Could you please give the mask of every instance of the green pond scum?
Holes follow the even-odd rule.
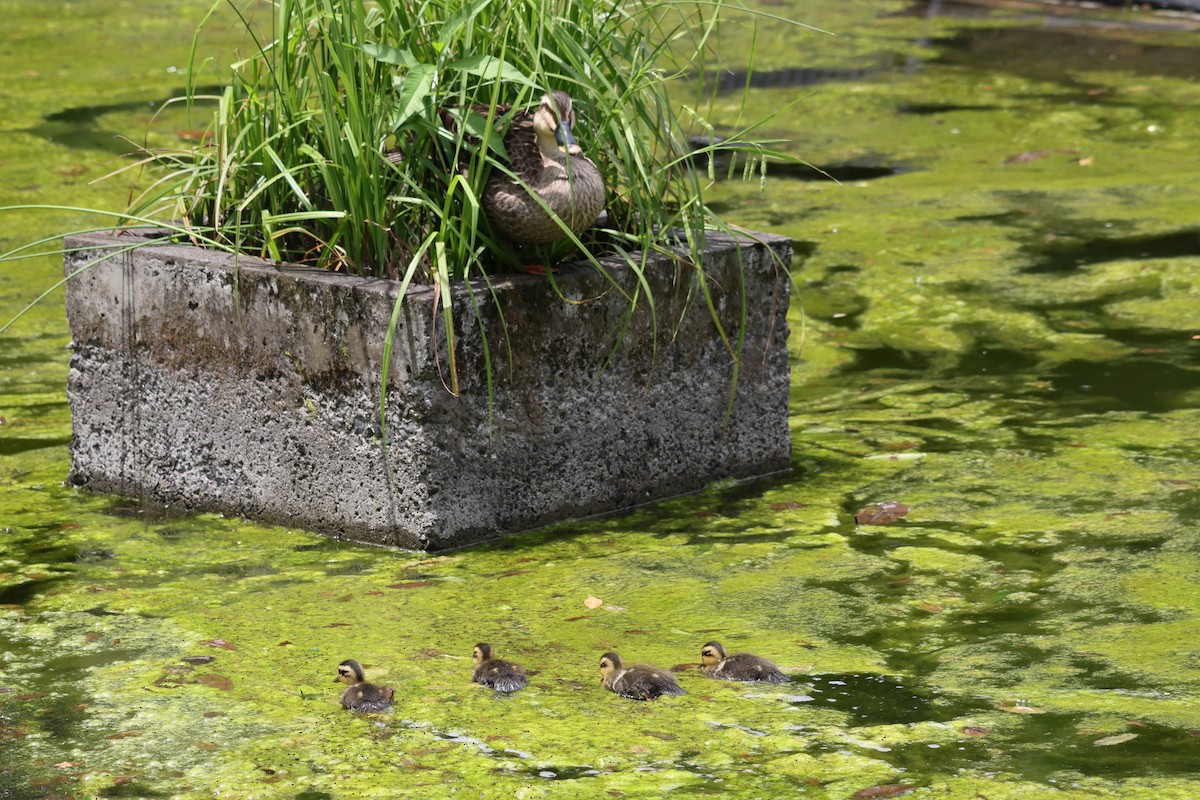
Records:
[[[1200,794],[1200,230],[1198,24],[1184,17],[1120,10],[822,0],[761,6],[838,34],[799,32],[750,16],[719,31],[723,67],[753,44],[758,82],[747,100],[718,94],[717,131],[802,98],[760,131],[841,181],[809,171],[768,170],[765,188],[719,176],[712,199],[730,221],[795,237],[791,476],[729,485],[611,518],[566,524],[459,552],[426,555],[373,549],[217,516],[165,517],[131,499],[90,496],[64,487],[70,426],[64,391],[69,353],[60,297],[54,294],[0,338],[0,798],[295,798],[438,797],[1183,798]],[[128,180],[89,183],[123,163],[121,134],[166,148],[186,140],[198,125],[177,108],[152,117],[184,83],[178,71],[208,4],[191,2],[35,4],[6,1],[0,108],[0,205],[39,203],[120,208]],[[602,690],[597,662],[610,649],[631,661],[674,667],[687,695],[637,703]],[[707,680],[695,667],[708,640],[775,659],[794,678],[778,687]],[[49,256],[0,265],[0,313],[6,320],[55,280],[60,261]],[[350,657],[397,694],[390,712],[352,715],[338,706],[337,663]],[[481,640],[528,669],[529,687],[506,697],[472,683],[471,647]],[[96,221],[71,212],[4,212],[3,249]],[[886,500],[912,509],[891,526],[856,526],[856,510]],[[209,27],[200,46],[220,58],[244,46]]]

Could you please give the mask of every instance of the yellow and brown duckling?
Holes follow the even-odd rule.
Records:
[[[347,688],[343,690],[340,700],[343,708],[358,712],[374,712],[383,711],[391,705],[395,691],[390,687],[376,685],[365,682],[363,667],[356,661],[351,659],[339,663],[338,674],[334,681],[345,683]]]
[[[703,646],[701,652],[701,672],[709,678],[734,681],[751,681],[769,683],[783,683],[789,680],[788,676],[784,673],[770,660],[747,653],[737,653],[730,655],[718,641],[710,641]]]
[[[663,695],[683,695],[688,692],[681,688],[672,674],[664,669],[648,665],[640,665],[624,666],[621,657],[612,651],[603,655],[600,660],[601,682],[604,687],[621,696],[633,699],[644,700],[654,699]]]
[[[605,204],[605,188],[598,167],[583,154],[572,133],[575,117],[571,99],[565,92],[555,91],[543,96],[535,112],[522,111],[514,116],[504,137],[509,169],[518,180],[499,170],[495,171],[485,186],[481,201],[492,227],[514,245],[543,244],[567,238],[563,225],[576,235],[595,223]],[[546,206],[561,220],[562,226],[547,213]]]
[[[492,646],[486,643],[480,643],[475,646],[473,653],[473,660],[476,666],[471,680],[486,687],[492,688],[498,692],[514,692],[526,686],[527,682],[525,670],[520,665],[494,657]]]

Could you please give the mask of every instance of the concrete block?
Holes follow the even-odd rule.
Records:
[[[738,240],[710,233],[702,275],[682,258],[652,257],[644,270],[654,305],[631,271],[615,259],[602,262],[622,288],[614,288],[589,265],[571,265],[555,277],[565,302],[542,276],[503,276],[453,289],[454,347],[448,349],[438,294],[430,287],[411,287],[400,311],[387,388],[385,438],[379,417],[384,338],[395,305],[397,284],[176,245],[146,245],[111,254],[138,242],[134,237],[91,234],[67,239],[67,310],[74,346],[67,392],[73,421],[70,481],[91,491],[121,494],[169,508],[216,511],[377,544],[429,551],[464,545],[561,520],[603,513],[694,491],[717,479],[760,476],[789,468],[787,323],[791,242],[775,235]],[[743,343],[738,369],[699,289],[704,279],[730,344]],[[623,292],[640,296],[633,313]]]

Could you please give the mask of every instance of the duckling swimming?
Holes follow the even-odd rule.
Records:
[[[357,661],[351,659],[341,662],[338,667],[338,675],[333,681],[345,683],[348,687],[342,691],[340,700],[344,709],[359,712],[376,712],[384,710],[392,704],[394,691],[391,687],[379,686],[365,682],[363,669]]]
[[[471,680],[486,687],[492,688],[499,692],[513,692],[525,687],[527,683],[525,671],[520,665],[494,657],[492,647],[486,643],[479,643],[474,648],[473,659],[476,666]]]
[[[770,660],[754,655],[743,653],[728,655],[724,647],[718,641],[710,641],[702,647],[701,654],[702,665],[700,671],[709,678],[736,681],[752,681],[768,683],[785,683],[790,679]]]
[[[679,686],[673,675],[663,669],[647,665],[633,665],[625,668],[619,655],[610,651],[601,657],[600,666],[603,686],[613,692],[630,699],[647,700],[656,698],[663,695],[683,695],[688,693]]]

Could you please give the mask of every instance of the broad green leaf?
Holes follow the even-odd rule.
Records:
[[[393,129],[397,129],[412,116],[423,108],[426,98],[430,95],[436,73],[436,67],[428,64],[414,64],[397,84],[398,94],[397,112],[393,120]]]
[[[361,50],[382,63],[401,66],[411,69],[419,64],[409,50],[397,48],[377,43],[369,43],[358,46]]]
[[[462,59],[446,66],[451,69],[460,70],[470,74],[486,78],[497,78],[535,88],[537,87],[527,76],[514,66],[502,60],[489,55],[478,55]]]

